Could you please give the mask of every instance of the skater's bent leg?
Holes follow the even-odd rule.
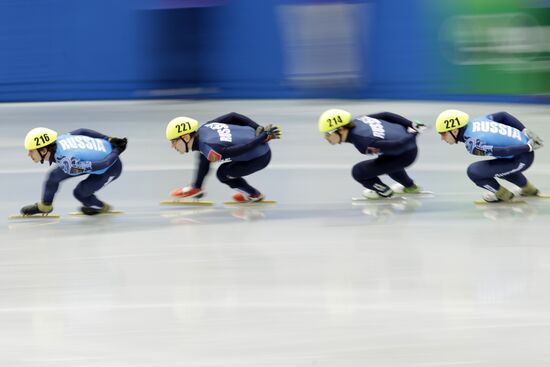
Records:
[[[503,172],[496,175],[496,176],[508,181],[522,188],[527,186],[528,182],[527,178],[523,174],[522,172],[529,168],[532,164],[534,160],[534,152],[528,152],[516,156],[512,159],[506,160],[510,162],[503,166]]]
[[[228,175],[227,172],[231,167],[227,167],[233,164],[231,163],[225,163],[220,166],[217,171],[217,176],[220,181],[225,184],[234,189],[240,190],[245,192],[250,195],[256,195],[259,191],[247,183],[247,181],[241,177],[233,177]]]
[[[528,181],[526,177],[521,173],[515,173],[517,174],[512,174],[501,177],[501,178],[518,186],[519,187],[525,187],[528,183]]]
[[[473,163],[468,167],[467,172],[468,177],[478,186],[492,192],[497,192],[501,186],[498,182],[494,177],[496,173],[495,174],[494,167],[489,166],[489,161],[481,161]]]
[[[384,170],[384,165],[377,162],[378,158],[374,160],[371,160],[360,162],[354,165],[352,169],[352,175],[355,180],[360,183],[366,188],[379,192],[384,192],[390,189],[387,185],[382,182],[378,176],[385,173]]]
[[[222,164],[218,169],[217,174],[218,179],[223,183],[234,189],[242,191],[250,195],[256,195],[260,193],[257,189],[248,184],[246,180],[241,177],[246,176],[265,168],[269,164],[271,157],[271,153],[269,152],[264,155],[248,161],[240,162],[230,162]]]
[[[483,161],[474,163],[469,166],[467,172],[469,178],[477,185],[490,191],[495,192],[499,190],[501,186],[494,178],[502,178],[519,186],[523,187],[527,185],[527,180],[521,172],[525,171],[532,164],[534,155],[531,153],[525,153],[512,158],[499,158],[492,160]]]
[[[410,187],[414,185],[414,182],[403,168],[400,170],[389,173],[388,172],[388,176],[397,182],[405,187]]]
[[[58,166],[50,171],[46,180],[44,184],[43,193],[43,198],[42,200],[44,204],[50,205],[53,201],[56,193],[57,193],[59,186],[62,181],[74,176],[71,176],[62,171]]]
[[[122,169],[122,165],[119,159],[104,173],[99,175],[91,174],[77,185],[73,192],[74,196],[86,207],[103,207],[103,202],[93,194],[111,182],[115,180],[120,176]]]
[[[386,159],[388,170],[388,176],[397,182],[405,187],[411,187],[415,184],[413,179],[409,176],[405,170],[405,168],[411,165],[416,159],[419,150],[415,147],[415,148],[407,151],[397,156],[387,157],[382,157]]]
[[[417,154],[417,147],[399,155],[394,156],[382,155],[376,159],[360,162],[353,167],[352,171],[352,175],[356,181],[360,182],[365,187],[379,192],[389,189],[388,185],[383,184],[378,177],[383,174],[387,174],[393,179],[406,187],[410,187],[414,185],[414,181],[409,177],[404,168],[409,166],[415,161]]]

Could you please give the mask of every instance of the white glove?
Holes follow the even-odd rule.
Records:
[[[428,129],[428,127],[424,124],[419,121],[415,120],[413,120],[413,123],[411,127],[407,128],[407,130],[409,133],[420,134],[424,132],[424,131]]]
[[[538,142],[533,139],[529,139],[529,140],[527,143],[530,149],[529,151],[531,152],[540,148],[543,147],[543,143],[542,142]]]
[[[526,134],[529,139],[540,145],[539,147],[542,146],[543,141],[537,134],[530,130],[526,128],[521,131]],[[536,149],[538,148],[533,148]]]

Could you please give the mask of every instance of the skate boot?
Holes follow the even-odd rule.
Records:
[[[362,195],[367,199],[371,200],[375,200],[387,198],[391,197],[393,194],[393,192],[391,188],[387,188],[385,191],[381,192],[376,191],[368,189],[363,190]]]
[[[514,196],[514,194],[510,191],[505,188],[502,185],[496,193],[488,192],[482,195],[483,200],[490,203],[495,202],[508,202],[513,200]]]
[[[409,187],[405,187],[398,183],[393,185],[392,184],[391,188],[394,193],[418,194],[422,192],[422,188],[413,183],[413,185]]]
[[[532,183],[528,182],[527,183],[524,187],[521,187],[520,195],[523,196],[537,196],[539,193],[539,191]]]
[[[184,187],[182,188],[178,188],[173,190],[170,194],[170,196],[178,198],[183,198],[187,199],[191,198],[198,199],[203,197],[205,193],[202,189],[198,188],[190,187]]]
[[[252,195],[244,194],[241,192],[237,192],[232,196],[235,201],[240,203],[253,202],[261,201],[263,200],[265,196],[261,193],[258,192],[258,194]]]
[[[100,207],[96,206],[89,206],[91,207],[83,206],[81,207],[81,211],[86,215],[94,215],[106,213],[110,211],[111,211],[112,207],[108,204],[104,202],[103,201],[103,206]]]
[[[45,204],[41,202],[39,202],[32,205],[28,205],[23,207],[20,211],[22,215],[27,215],[46,214],[51,213],[53,210],[53,206],[50,204]]]

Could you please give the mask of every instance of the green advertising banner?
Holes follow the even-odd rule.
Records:
[[[446,1],[430,0],[427,18],[432,21],[428,27],[437,26],[432,36],[440,47],[435,55],[440,85],[445,87],[450,94],[540,95],[550,95],[550,3],[541,1],[511,0],[460,0]]]

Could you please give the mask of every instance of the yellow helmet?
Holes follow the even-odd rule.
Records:
[[[337,129],[342,126],[349,124],[351,121],[351,114],[345,110],[337,109],[329,109],[321,114],[318,123],[319,131],[324,133],[333,130]]]
[[[467,113],[457,110],[449,109],[451,110],[446,110],[440,113],[436,121],[436,129],[438,133],[441,133],[464,127],[468,124],[469,120],[469,116]]]
[[[168,124],[166,128],[166,137],[169,141],[185,135],[189,134],[198,130],[198,125],[199,125],[198,121],[191,118],[182,116],[183,117],[177,117],[171,120]]]
[[[53,130],[43,127],[38,127],[29,131],[26,136],[24,143],[25,149],[30,150],[39,149],[49,145],[55,142],[57,138],[57,132]]]

